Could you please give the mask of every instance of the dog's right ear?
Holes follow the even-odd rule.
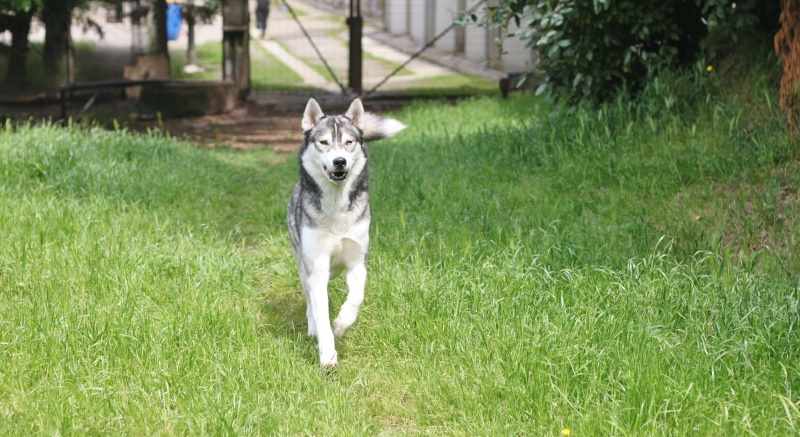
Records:
[[[310,98],[305,109],[302,121],[302,128],[304,132],[311,130],[320,120],[324,115],[318,103],[314,98]]]

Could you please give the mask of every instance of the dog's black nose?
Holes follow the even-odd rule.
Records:
[[[338,168],[342,168],[345,167],[346,163],[346,159],[339,157],[340,158],[335,158],[333,161],[333,165]]]

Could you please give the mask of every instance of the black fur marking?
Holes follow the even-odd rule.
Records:
[[[322,211],[321,199],[322,193],[321,188],[313,178],[307,171],[302,164],[302,157],[299,168],[300,178],[299,184],[300,183],[306,193],[308,193],[314,207],[318,211]]]
[[[353,206],[360,197],[365,196],[368,192],[368,171],[366,165],[365,166],[361,173],[359,174],[351,187],[348,197],[349,204],[348,207],[348,211],[352,211]]]

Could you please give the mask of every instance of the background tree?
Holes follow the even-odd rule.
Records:
[[[61,70],[62,62],[64,55],[68,53],[70,49],[70,36],[73,11],[77,4],[77,0],[44,0],[42,7],[41,17],[45,27],[45,37],[42,55],[42,60],[46,71],[57,72]]]
[[[11,35],[11,44],[8,50],[8,64],[5,79],[5,84],[8,89],[20,89],[24,84],[26,76],[28,48],[28,37],[31,25],[31,21],[40,4],[40,0],[0,0],[0,31],[9,31]]]
[[[800,31],[800,5],[794,0],[782,0],[782,11],[780,19],[782,27],[775,37],[774,44],[776,52],[783,62],[783,76],[781,81],[780,96],[781,108],[787,116],[787,121],[790,127],[795,130],[800,129],[798,113],[800,99],[798,95],[798,83],[800,83]]]
[[[220,0],[206,0],[201,3],[201,0],[190,0],[184,4],[183,13],[184,19],[187,24],[187,65],[196,65],[195,25],[197,22],[210,23],[216,15],[220,13],[222,4]]]

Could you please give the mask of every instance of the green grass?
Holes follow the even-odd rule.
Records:
[[[414,82],[412,86],[404,86],[390,91],[392,94],[422,96],[444,96],[483,95],[495,95],[499,93],[499,87],[497,82],[482,78],[458,73],[454,74],[421,79]],[[390,78],[388,88],[391,88],[391,80]]]
[[[251,86],[253,90],[289,91],[310,90],[315,88],[302,84],[302,78],[271,54],[259,44],[251,44],[250,56],[251,68]],[[207,42],[197,47],[197,63],[206,70],[197,74],[187,74],[182,71],[186,63],[186,55],[185,50],[174,50],[170,52],[173,78],[182,79],[197,79],[202,80],[221,79],[222,75],[221,65],[222,53],[222,44],[218,42]]]
[[[144,135],[75,127],[9,126],[0,136],[0,389],[0,435],[61,434],[369,435],[378,434],[489,435],[557,435],[566,427],[575,435],[794,435],[800,429],[800,332],[798,312],[800,148],[783,126],[775,105],[772,69],[739,76],[719,68],[716,76],[690,74],[666,78],[648,88],[637,101],[622,100],[598,109],[560,109],[523,94],[508,100],[474,98],[455,105],[421,101],[393,115],[410,126],[400,136],[370,145],[374,216],[366,302],[357,324],[339,345],[340,367],[330,375],[319,371],[315,343],[305,336],[304,305],[284,224],[284,208],[297,175],[296,160],[274,164],[274,152],[197,149],[156,132]],[[332,307],[339,308],[345,287],[341,279],[331,283]]]
[[[253,90],[313,90],[314,88],[303,84],[302,77],[289,68],[259,44],[251,44],[251,85]]]
[[[222,42],[207,42],[196,46],[196,61],[198,66],[202,67],[205,70],[199,73],[191,74],[184,73],[183,69],[187,64],[187,54],[185,49],[174,49],[170,50],[170,65],[172,78],[177,79],[222,80]]]

